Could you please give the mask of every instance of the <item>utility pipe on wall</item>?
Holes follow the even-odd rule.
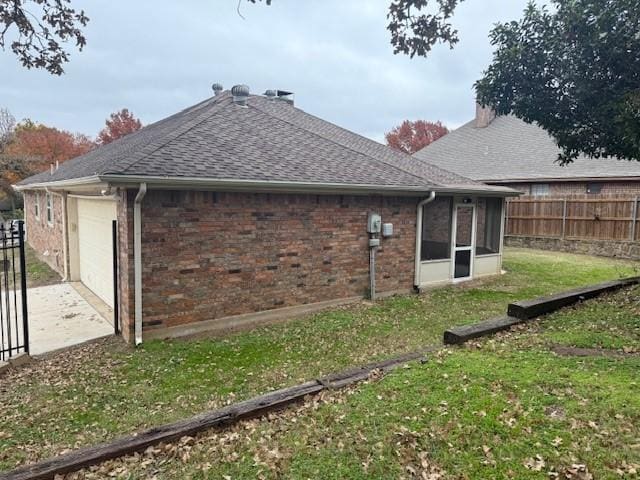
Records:
[[[134,201],[134,309],[135,313],[134,324],[134,328],[135,344],[138,345],[142,343],[142,286],[141,237],[141,203],[147,191],[147,183],[141,183],[137,194]]]
[[[429,196],[418,203],[417,208],[416,235],[415,260],[414,275],[414,284],[415,288],[420,288],[420,283],[421,249],[422,237],[422,228],[423,206],[435,200],[436,195],[435,191],[431,191]]]

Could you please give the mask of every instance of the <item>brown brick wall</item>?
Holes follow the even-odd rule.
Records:
[[[149,191],[144,199],[142,213],[144,329],[166,327],[235,315],[329,300],[366,295],[368,288],[368,236],[366,232],[367,213],[378,211],[384,221],[394,223],[394,237],[384,240],[377,256],[377,292],[412,289],[414,277],[415,215],[417,199],[407,198],[194,192]],[[129,207],[134,199],[129,196]]]
[[[132,341],[134,334],[134,274],[133,241],[133,200],[135,197],[135,191],[122,190],[119,194],[117,209],[118,235],[118,255],[119,287],[118,296],[120,325],[123,337],[128,341]]]
[[[630,182],[540,182],[550,184],[550,196],[582,195],[586,195],[587,183],[602,183],[603,185],[600,196],[610,196],[614,195],[627,196],[640,196],[640,181]],[[531,183],[516,183],[504,185],[521,191],[527,196],[530,191]],[[599,195],[590,194],[589,197],[596,197]]]
[[[25,222],[27,235],[27,242],[43,260],[62,276],[64,272],[63,224],[63,197],[57,194],[52,194],[53,208],[53,223],[49,224],[46,217],[46,192],[42,191],[39,194],[39,218],[36,219],[35,214],[36,192],[32,191],[24,191]]]

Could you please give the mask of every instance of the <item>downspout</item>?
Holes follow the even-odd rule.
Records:
[[[416,231],[415,259],[414,274],[414,287],[418,290],[420,286],[421,247],[422,239],[422,229],[423,207],[434,200],[436,196],[435,191],[431,191],[429,196],[418,203],[417,208]]]
[[[135,313],[134,324],[134,329],[135,345],[140,345],[142,342],[142,265],[141,252],[142,248],[141,241],[141,204],[147,192],[147,183],[141,183],[137,194],[134,201],[134,309]]]

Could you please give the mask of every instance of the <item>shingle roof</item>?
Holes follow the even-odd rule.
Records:
[[[484,128],[477,128],[474,121],[469,122],[416,153],[414,157],[480,181],[500,181],[517,180],[640,177],[640,162],[614,159],[595,159],[580,157],[573,164],[563,167],[555,162],[558,157],[559,149],[551,136],[539,126],[526,123],[514,116],[499,116]]]
[[[284,101],[250,95],[246,108],[236,105],[228,91],[205,101],[120,139],[62,164],[55,173],[44,172],[26,179],[17,185],[22,186],[109,175],[240,180],[352,185],[371,185],[380,187],[443,188],[449,187],[492,190],[492,188],[413,158],[308,114]]]

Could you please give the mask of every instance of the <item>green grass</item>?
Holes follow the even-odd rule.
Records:
[[[624,358],[586,357],[557,357],[544,346],[550,336],[569,345],[579,323],[593,334],[585,346],[600,346],[611,330],[602,328],[601,312],[611,329],[637,338],[640,331],[639,303],[640,287],[555,314],[531,326],[462,348],[442,351],[425,364],[413,363],[377,381],[308,401],[304,406],[264,419],[245,422],[224,431],[210,432],[155,450],[140,458],[129,457],[105,464],[95,474],[123,473],[126,478],[143,478],[153,474],[162,479],[200,478],[310,478],[341,479],[452,478],[456,479],[637,478],[633,471],[640,471],[640,357],[631,355]],[[580,467],[586,471],[569,474]]]
[[[420,296],[393,297],[373,305],[366,303],[326,311],[295,322],[262,328],[221,339],[203,339],[195,341],[151,341],[134,350],[114,340],[77,348],[73,352],[48,359],[29,368],[0,377],[0,470],[45,457],[65,449],[105,441],[115,436],[178,419],[277,388],[298,383],[328,373],[438,343],[447,327],[476,321],[504,313],[507,303],[631,274],[634,269],[630,262],[555,253],[513,249],[507,251],[504,266],[509,273],[499,277],[430,291]]]
[[[25,259],[27,270],[27,287],[34,287],[53,284],[61,281],[61,276],[44,262],[40,260],[34,250],[30,246],[26,245],[25,252]]]

